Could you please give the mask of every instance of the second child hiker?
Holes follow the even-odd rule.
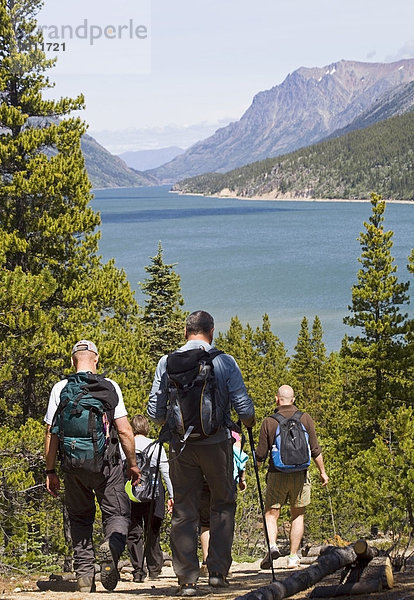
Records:
[[[131,521],[128,534],[127,543],[128,550],[133,570],[133,582],[144,582],[147,572],[144,563],[144,557],[150,579],[157,579],[161,572],[163,564],[163,555],[160,545],[160,530],[165,514],[165,499],[164,488],[160,480],[160,475],[158,474],[156,487],[157,493],[152,504],[151,500],[136,502],[133,493],[131,493]],[[152,470],[147,474],[151,476],[155,473],[160,446],[154,440],[148,437],[150,427],[148,419],[139,413],[132,418],[131,425],[135,438],[135,449],[139,456],[143,456],[144,451],[148,452],[149,464]],[[159,470],[165,482],[168,492],[168,511],[172,512],[173,502],[173,489],[169,474],[169,465],[164,448],[161,447]],[[144,471],[141,472],[142,478],[144,478]]]
[[[46,474],[46,488],[51,495],[56,497],[60,488],[60,481],[55,469],[57,453],[59,448],[64,474],[64,501],[68,512],[78,590],[85,593],[95,592],[95,556],[92,538],[96,507],[95,497],[101,509],[104,540],[98,551],[98,561],[101,566],[101,583],[108,590],[114,590],[119,580],[118,561],[125,547],[130,517],[130,501],[124,489],[125,483],[122,463],[119,450],[118,437],[127,460],[127,474],[133,485],[138,484],[139,472],[136,462],[133,432],[129,423],[121,391],[116,382],[95,374],[99,357],[95,343],[83,339],[73,346],[71,361],[76,372],[53,386],[44,420],[47,424],[45,440]]]
[[[211,493],[210,516],[210,543],[207,561],[210,586],[219,588],[228,586],[227,576],[232,560],[231,551],[234,533],[236,495],[233,474],[233,458],[230,415],[232,407],[247,427],[254,426],[254,405],[247,393],[239,367],[232,356],[216,351],[213,347],[214,320],[210,314],[204,311],[196,311],[188,316],[185,329],[186,344],[173,353],[162,357],[157,366],[148,405],[148,413],[151,419],[159,424],[167,423],[171,432],[170,447],[170,474],[174,490],[174,504],[171,529],[171,546],[173,566],[179,585],[178,595],[193,596],[197,594],[196,583],[199,576],[199,561],[197,553],[200,502],[204,480],[208,483]],[[197,411],[193,410],[194,401],[198,402]]]
[[[270,545],[270,557],[268,552],[259,566],[263,569],[271,569],[272,561],[281,555],[277,543],[277,528],[281,507],[286,504],[290,505],[291,520],[290,539],[290,554],[287,558],[287,568],[294,568],[300,566],[300,560],[298,552],[304,531],[304,521],[305,507],[310,504],[311,496],[311,484],[307,468],[296,470],[294,466],[290,472],[283,469],[278,460],[275,438],[279,423],[274,417],[268,416],[262,422],[256,454],[258,463],[263,463],[270,452],[265,501],[265,520],[268,532]],[[308,413],[299,413],[300,422],[305,428],[308,435],[308,452],[314,461],[319,471],[322,485],[326,486],[329,481],[325,469],[321,449],[318,443],[313,420]],[[290,385],[282,385],[278,390],[276,398],[276,414],[282,422],[291,426],[291,422],[285,421],[294,417],[298,410],[294,404],[294,391]],[[276,453],[276,467],[272,454],[274,458]],[[295,422],[291,427],[295,428]]]

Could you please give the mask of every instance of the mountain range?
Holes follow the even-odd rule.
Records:
[[[184,180],[174,185],[173,190],[189,194],[195,193],[209,195],[271,199],[369,199],[373,190],[387,200],[414,201],[414,172],[412,168],[414,141],[414,109],[403,114],[391,117],[368,126],[277,157],[255,162],[224,173],[208,173]]]
[[[157,179],[150,175],[145,174],[131,168],[119,157],[111,154],[92,137],[84,133],[81,139],[81,146],[84,156],[86,169],[93,187],[98,188],[127,187],[149,186],[158,184]]]
[[[414,58],[391,63],[367,63],[343,60],[323,67],[302,67],[287,76],[283,82],[269,90],[260,92],[255,96],[251,105],[239,120],[219,129],[211,136],[193,145],[185,152],[162,166],[144,172],[162,183],[170,183],[206,172],[222,173],[243,165],[267,158],[278,156],[315,143],[332,135],[336,136],[348,132],[347,127],[360,128],[387,117],[387,102],[390,110],[395,104],[392,94],[405,95],[406,107],[412,103],[413,91],[409,86],[405,88],[404,84],[414,81]],[[401,113],[406,109],[400,107]]]
[[[130,167],[142,171],[152,169],[158,167],[171,160],[185,151],[184,149],[177,146],[172,146],[164,148],[133,151],[127,151],[117,155]]]

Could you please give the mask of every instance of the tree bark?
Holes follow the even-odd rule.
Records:
[[[312,546],[302,549],[302,557],[317,557],[324,552],[327,548],[331,548],[334,547],[327,544],[322,544],[324,545]]]
[[[301,565],[310,565],[318,561],[318,557],[317,555],[313,556],[307,555],[309,556],[302,556],[301,559]]]
[[[361,577],[361,582],[369,581],[375,579],[380,581],[383,589],[391,589],[394,585],[394,580],[392,566],[389,557],[385,556],[379,556],[373,558],[365,568]]]
[[[373,558],[363,570],[358,581],[351,581],[348,579],[347,583],[328,586],[320,586],[313,589],[309,598],[321,598],[351,595],[367,594],[381,591],[384,589],[392,589],[394,582],[391,563],[389,558],[385,556],[380,556]]]
[[[312,565],[306,569],[296,572],[290,576],[283,580],[278,580],[266,586],[264,586],[237,598],[236,600],[281,600],[309,588],[329,574],[333,573],[342,567],[353,563],[356,559],[356,554],[352,546],[342,548],[334,548],[330,553],[319,557],[316,564]]]
[[[340,585],[321,586],[315,587],[308,598],[328,598],[349,595],[369,594],[382,591],[382,587],[380,581],[374,580],[362,582],[339,584]]]

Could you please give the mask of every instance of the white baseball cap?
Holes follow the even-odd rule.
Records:
[[[79,340],[74,346],[72,350],[72,355],[77,352],[80,351],[86,351],[84,350],[90,351],[98,355],[98,351],[96,346],[93,342],[86,340]]]

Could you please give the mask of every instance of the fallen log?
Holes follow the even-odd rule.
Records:
[[[375,547],[369,546],[367,541],[365,539],[361,539],[354,543],[354,549],[357,556],[359,560],[365,560],[369,561],[378,555],[380,551]]]
[[[308,598],[327,598],[351,595],[369,594],[382,591],[382,587],[379,581],[373,581],[367,582],[361,582],[340,584],[338,585],[321,586],[315,587]]]
[[[376,579],[380,581],[383,589],[391,589],[394,585],[394,580],[392,566],[389,557],[385,556],[379,556],[373,558],[365,568],[361,577],[361,581],[366,581]]]
[[[382,591],[384,589],[392,589],[394,581],[391,563],[389,558],[385,556],[378,557],[374,557],[362,571],[358,582],[348,579],[345,583],[327,586],[318,586],[310,593],[310,598],[319,598],[336,597],[346,595],[356,595],[373,593]]]
[[[353,563],[356,559],[356,555],[352,546],[348,546],[343,548],[334,547],[332,551],[325,555],[319,557],[316,563],[305,569],[294,573],[283,580],[278,580],[239,597],[235,600],[281,600],[311,587],[326,576],[333,573],[342,567]]]
[[[302,557],[318,557],[324,551],[328,548],[332,548],[333,546],[326,544],[322,544],[324,545],[313,546],[309,546],[302,549]]]
[[[301,565],[308,565],[313,564],[318,561],[318,556],[316,555],[312,556],[306,555],[308,556],[302,556],[300,562]]]

